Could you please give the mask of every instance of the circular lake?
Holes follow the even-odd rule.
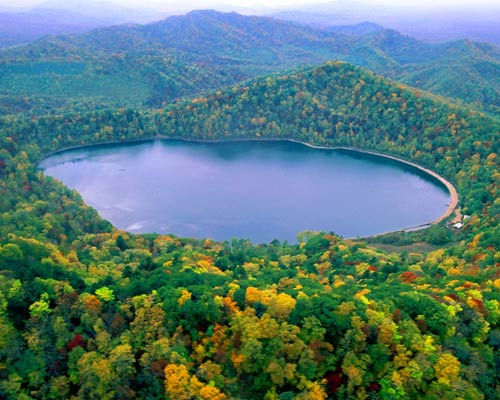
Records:
[[[246,141],[211,143],[166,140],[86,147],[58,153],[43,160],[39,165],[47,175],[57,178],[80,193],[84,200],[118,228],[137,233],[171,233],[179,236],[223,240],[243,238],[259,243],[276,239],[294,242],[298,233],[305,230],[334,232],[345,237],[365,236],[412,227],[433,221],[445,212],[450,201],[450,196],[446,188],[434,178],[411,166],[381,157],[352,151],[311,148],[298,143],[283,141]]]

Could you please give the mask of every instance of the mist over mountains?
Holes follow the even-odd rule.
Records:
[[[93,1],[85,2],[77,0],[68,2],[57,0],[51,0],[26,8],[12,8],[4,10],[0,9],[0,48],[30,42],[46,35],[77,33],[85,32],[95,28],[128,23],[146,23],[164,18],[168,13],[145,8],[127,8],[111,2],[99,1]]]
[[[464,6],[458,4],[452,8],[439,7],[428,5],[413,5],[403,3],[399,6],[387,6],[366,4],[360,1],[352,0],[339,0],[333,2],[313,4],[270,14],[275,17],[324,27],[336,25],[347,25],[368,22],[376,23],[426,41],[435,42],[463,39],[500,44],[500,3],[487,5]]]
[[[340,25],[354,25],[367,22],[374,23],[393,29],[425,41],[436,42],[463,39],[500,44],[500,4],[483,5],[479,4],[473,7],[457,6],[445,9],[404,4],[396,7],[369,4],[354,0],[339,0],[323,3],[317,3],[274,8],[264,5],[245,7],[222,3],[172,4],[167,2],[159,6],[144,4],[132,6],[124,6],[114,2],[94,0],[87,2],[76,0],[71,1],[49,0],[30,7],[0,7],[0,46],[4,47],[29,42],[48,34],[79,33],[91,30],[95,28],[126,23],[147,23],[162,20],[168,16],[185,14],[194,8],[211,8],[225,12],[234,11],[246,15],[264,15],[321,27],[328,27]]]

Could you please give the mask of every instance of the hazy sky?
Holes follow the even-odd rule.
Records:
[[[177,6],[180,8],[191,8],[195,9],[204,8],[211,5],[224,4],[242,7],[252,7],[256,6],[279,7],[301,4],[312,4],[333,1],[331,0],[229,0],[185,0],[181,2],[178,0],[102,0],[104,1],[111,2],[125,6],[138,6],[148,8],[174,8]],[[499,5],[500,0],[357,0],[368,4],[376,4],[388,6],[416,6],[429,8],[443,6],[447,6],[456,7],[460,5],[474,7],[480,5]],[[42,3],[45,0],[0,0],[0,6],[5,7],[18,7],[31,6],[38,3]],[[67,3],[76,2],[80,4],[85,4],[85,0],[68,0]],[[64,4],[64,0],[59,1]]]

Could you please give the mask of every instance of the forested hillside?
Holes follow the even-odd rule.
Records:
[[[396,80],[467,103],[479,110],[499,114],[500,94],[500,50],[492,45],[461,41],[439,44],[428,44],[386,29],[321,29],[275,19],[209,11],[195,11],[183,16],[171,17],[159,22],[146,25],[124,25],[100,29],[81,35],[51,36],[28,45],[0,51],[0,115],[30,112],[37,115],[70,107],[78,111],[112,107],[159,106],[180,98],[191,97],[208,90],[230,86],[246,79],[303,66],[311,66],[330,60],[343,60],[362,66]]]
[[[0,168],[2,196],[0,202],[0,397],[11,399],[46,398],[113,399],[117,398],[218,399],[367,399],[500,399],[500,288],[498,147],[500,143],[500,123],[491,117],[446,102],[346,63],[332,62],[311,69],[259,79],[153,110],[117,109],[28,118],[8,116],[0,119]],[[115,230],[60,183],[42,175],[35,166],[42,155],[68,146],[160,136],[191,139],[290,138],[316,144],[347,145],[393,153],[430,167],[457,184],[462,211],[470,215],[462,231],[454,232],[440,226],[404,237],[421,237],[437,245],[434,251],[385,253],[359,241],[347,241],[332,234],[301,233],[296,245],[277,242],[257,246],[242,240],[218,243],[209,239],[199,241],[167,235],[134,235]]]

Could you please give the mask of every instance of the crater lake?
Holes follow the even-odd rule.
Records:
[[[119,228],[136,233],[169,233],[184,237],[210,238],[221,241],[239,237],[258,243],[276,240],[295,242],[297,234],[305,230],[333,232],[345,237],[360,237],[413,227],[432,222],[445,212],[450,201],[450,194],[443,184],[433,177],[409,165],[379,156],[354,151],[312,148],[299,143],[284,141],[195,142],[171,140],[155,140],[146,142],[91,146],[64,151],[45,158],[38,166],[48,175],[58,179],[79,192],[87,204],[96,208],[101,216]]]

